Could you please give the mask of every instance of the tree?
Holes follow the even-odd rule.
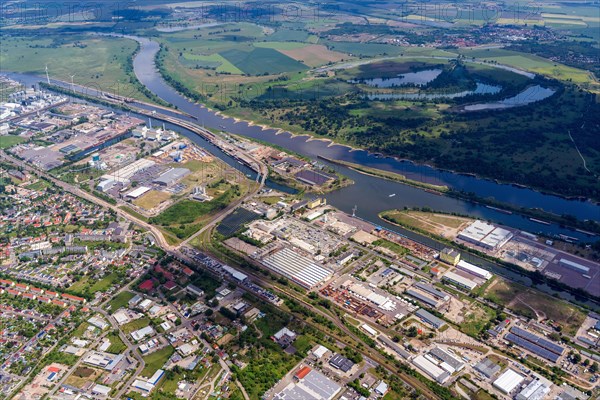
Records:
[[[415,326],[411,326],[408,330],[407,336],[410,337],[416,337],[418,333],[418,331],[416,327]]]

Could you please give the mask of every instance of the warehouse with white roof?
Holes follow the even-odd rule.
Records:
[[[137,199],[152,189],[144,186],[140,186],[126,194],[125,197],[131,199]]]
[[[503,393],[508,395],[512,392],[523,382],[525,378],[520,374],[513,370],[509,368],[497,379],[493,382],[493,386],[499,390]]]
[[[318,265],[308,258],[301,255],[288,248],[282,248],[282,249],[264,258],[261,262],[268,268],[290,279],[296,283],[308,289],[309,289],[329,279],[332,275],[332,271],[324,267]]]
[[[422,371],[426,373],[426,375],[433,379],[437,382],[441,384],[445,383],[450,377],[450,374],[426,358],[422,355],[419,355],[412,360],[413,364]]]
[[[482,268],[476,266],[461,259],[456,266],[457,269],[461,270],[480,278],[487,280],[491,279],[493,275],[488,271]]]
[[[511,232],[507,230],[485,222],[478,220],[472,223],[458,234],[458,238],[467,242],[472,243],[487,249],[496,250],[505,245],[513,236]]]

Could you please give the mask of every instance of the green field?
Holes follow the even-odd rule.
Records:
[[[501,279],[498,279],[485,290],[484,297],[496,303],[504,306],[518,314],[531,318],[549,319],[562,326],[563,331],[570,335],[575,335],[578,329],[585,319],[586,315],[581,309],[567,302],[552,297],[518,284]]]
[[[214,68],[218,72],[222,72],[232,74],[243,74],[243,71],[239,69],[229,61],[221,55],[217,53],[205,56],[206,55],[197,55],[186,53],[182,56],[187,60],[193,61],[192,65],[193,64],[200,67],[207,68]]]
[[[0,136],[0,149],[3,149],[11,147],[17,144],[25,142],[28,139],[19,136],[9,135],[4,135]]]
[[[115,354],[120,354],[124,351],[125,351],[127,347],[126,346],[121,339],[116,333],[112,333],[106,336],[106,338],[111,341],[110,342],[111,344],[107,350],[108,353]]]
[[[268,42],[257,42],[253,45],[258,48],[266,48],[278,50],[289,50],[306,47],[306,43],[296,42],[286,42],[270,41]]]
[[[157,370],[162,368],[166,362],[174,352],[175,350],[172,346],[168,346],[155,352],[143,358],[145,363],[145,368],[142,370],[141,375],[148,378],[152,376]]]
[[[544,58],[535,55],[520,53],[508,50],[500,49],[487,49],[483,50],[479,49],[477,50],[461,50],[459,53],[467,57],[472,57],[483,60],[495,62],[517,68],[547,76],[562,81],[566,81],[583,84],[591,84],[595,82],[591,77],[589,71],[579,69],[560,64]]]
[[[250,51],[246,51],[235,49],[231,49],[220,53],[220,55],[246,74],[254,75],[277,74],[287,72],[296,72],[308,69],[305,65],[271,48],[256,47]]]
[[[121,326],[121,331],[122,329],[123,333],[128,334],[134,331],[138,330],[147,326],[150,325],[150,319],[146,317],[143,317],[136,320],[130,322]]]
[[[122,292],[121,292],[116,296],[109,302],[110,309],[113,313],[118,310],[118,309],[123,307],[127,307],[129,300],[133,298],[135,296],[134,293],[128,291],[124,291]]]
[[[27,185],[27,188],[31,190],[41,191],[45,189],[46,188],[51,187],[51,184],[47,181],[43,179],[39,179],[38,181],[29,185]],[[68,227],[64,229],[67,231]]]
[[[139,90],[139,84],[130,67],[130,60],[137,48],[137,44],[134,40],[110,37],[96,37],[80,34],[71,34],[63,32],[31,36],[2,37],[2,50],[0,54],[0,61],[3,71],[9,71],[42,75],[47,63],[50,78],[70,82],[70,75],[75,75],[73,81],[77,84],[99,88],[106,91],[146,101],[151,100]],[[131,80],[137,83],[132,84]]]

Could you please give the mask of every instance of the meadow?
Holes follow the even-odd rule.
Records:
[[[82,34],[69,34],[65,32],[61,32],[54,34],[25,36],[3,37],[0,55],[0,62],[3,71],[7,71],[45,76],[45,68],[47,64],[50,78],[70,82],[72,74],[74,83],[97,88],[113,93],[146,101],[153,101],[140,90],[140,85],[133,73],[131,66],[131,60],[138,47],[135,41],[121,38],[93,36]]]

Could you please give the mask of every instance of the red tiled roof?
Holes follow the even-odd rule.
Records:
[[[148,291],[153,289],[154,288],[154,284],[152,279],[148,279],[139,285],[139,289]]]
[[[85,299],[81,297],[75,296],[65,293],[64,292],[61,296],[62,298],[74,301],[81,302],[85,301]]]
[[[176,287],[176,283],[173,281],[168,281],[163,285],[167,290],[171,290],[175,288]]]
[[[295,377],[298,379],[303,379],[311,370],[311,368],[307,366],[306,366],[302,368],[295,374]]]

